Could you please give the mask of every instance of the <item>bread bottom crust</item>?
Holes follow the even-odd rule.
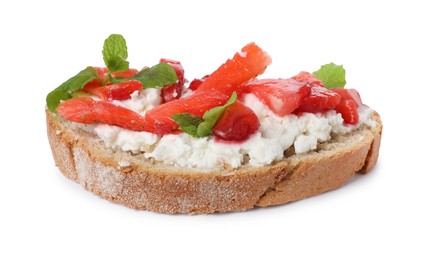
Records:
[[[72,130],[52,113],[46,110],[47,133],[55,163],[64,176],[79,183],[88,190],[108,200],[133,208],[165,213],[203,214],[217,212],[241,211],[258,206],[262,207],[281,204],[313,196],[342,186],[358,171],[365,173],[372,169],[378,159],[382,128],[379,115],[374,115],[378,126],[372,130],[364,128],[352,145],[340,147],[334,151],[330,149],[293,156],[272,165],[261,167],[246,167],[236,170],[207,173],[201,173],[155,163],[144,162],[128,153],[108,149],[100,142],[88,134]],[[120,165],[120,159],[129,163],[124,167]]]

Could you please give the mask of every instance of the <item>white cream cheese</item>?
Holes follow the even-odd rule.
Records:
[[[292,115],[280,117],[275,114],[252,94],[247,94],[243,102],[257,114],[261,125],[259,131],[243,143],[228,143],[217,141],[212,137],[195,138],[185,133],[174,135],[165,135],[161,137],[152,133],[131,131],[114,126],[99,124],[93,130],[103,141],[107,147],[138,153],[142,152],[144,156],[166,164],[192,168],[197,168],[202,171],[208,171],[226,168],[236,168],[245,163],[250,166],[263,166],[282,159],[284,155],[284,151],[294,144],[296,154],[316,149],[318,142],[324,142],[331,139],[331,133],[344,134],[364,124],[374,127],[375,123],[370,117],[375,112],[366,106],[359,107],[359,123],[355,125],[344,125],[342,116],[333,110],[320,114],[304,113],[300,116]],[[131,99],[124,101],[114,101],[115,104],[126,107],[143,115],[150,109],[160,104],[161,100],[160,90],[154,89],[146,89],[140,94],[136,92],[132,94]]]
[[[114,100],[113,104],[127,108],[136,112],[142,115],[146,114],[146,111],[151,109],[161,104],[162,99],[161,98],[161,89],[151,88],[142,90],[140,94],[139,91],[136,91],[130,95],[131,97],[130,99],[122,101]]]

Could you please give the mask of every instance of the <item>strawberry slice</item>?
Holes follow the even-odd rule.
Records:
[[[300,73],[292,77],[292,79],[302,82],[306,83],[311,86],[318,86],[325,87],[321,80],[317,78],[317,77],[310,73],[309,72],[301,71]]]
[[[89,89],[88,88],[87,92],[100,98],[103,100],[107,101],[118,100],[125,100],[130,99],[132,93],[136,92],[134,91],[139,91],[143,88],[142,83],[136,80],[132,80],[130,81],[120,82],[120,83]]]
[[[246,92],[254,94],[276,114],[280,116],[284,116],[289,114],[299,107],[302,102],[310,93],[310,89],[305,83],[301,82],[291,79],[264,79],[258,80],[258,79],[250,82],[245,85]]]
[[[143,117],[137,113],[126,108],[114,105],[111,103],[103,101],[96,101],[88,97],[83,97],[81,98],[72,98],[61,103],[57,108],[58,115],[63,118],[78,123],[91,124],[100,123],[118,126],[123,128],[135,131],[147,131],[152,132],[151,128]]]
[[[309,96],[304,99],[300,106],[297,110],[297,112],[308,112],[313,113],[324,112],[336,108],[334,107],[340,103],[341,97],[335,92],[324,87],[324,85],[321,80],[316,77],[312,74],[308,72],[303,71],[296,75],[291,78],[293,79],[302,82],[306,83],[311,88],[311,92]]]
[[[221,93],[214,92],[200,93],[195,93],[192,95],[185,98],[175,100],[163,104],[148,111],[145,116],[149,124],[153,126],[155,133],[159,134],[163,134],[180,132],[178,124],[172,119],[172,115],[186,112],[196,116],[202,117],[205,112],[211,108],[223,105],[227,102],[228,96]]]
[[[108,69],[107,68],[99,67],[95,67],[95,68],[97,72],[98,78],[93,80],[85,85],[83,89],[83,91],[88,92],[92,89],[102,86],[105,82],[105,79],[108,73]]]
[[[184,76],[184,69],[180,62],[174,60],[162,58],[161,57],[160,62],[168,63],[175,71],[179,80],[176,83],[164,86],[161,90],[161,94],[163,102],[164,103],[177,99],[179,99],[182,93],[185,81]]]
[[[115,78],[123,78],[127,79],[132,77],[138,73],[138,70],[136,69],[127,69],[127,70],[119,72],[115,72],[111,73],[112,77]]]
[[[359,116],[358,114],[356,101],[353,99],[343,99],[335,108],[336,111],[341,114],[344,120],[344,123],[351,124],[357,124],[359,120]]]
[[[196,79],[196,78],[191,81],[191,83],[190,83],[188,88],[193,91],[197,90],[202,83],[206,81],[205,80],[210,76],[208,75],[206,75],[200,79]]]
[[[107,68],[103,67],[94,67],[97,71],[98,78],[93,80],[85,85],[83,91],[87,92],[88,93],[93,89],[108,84],[107,76],[109,72]],[[138,73],[138,69],[130,69],[120,72],[115,72],[110,75],[114,78],[126,78],[126,79],[131,77]]]
[[[340,95],[342,99],[352,99],[356,102],[356,106],[359,107],[363,104],[359,93],[357,90],[353,89],[334,88],[332,90]]]
[[[359,107],[363,104],[361,98],[359,94],[355,89],[350,89],[336,88],[331,90],[337,93],[341,96],[341,101],[335,108],[336,111],[341,114],[343,118],[345,123],[350,124],[357,124],[359,120],[359,117],[357,109]]]
[[[220,106],[226,103],[233,91],[242,91],[241,84],[251,79],[264,72],[267,66],[271,63],[271,59],[266,52],[253,43],[251,43],[242,48],[241,53],[235,54],[233,58],[227,61],[209,76],[199,87],[194,94],[186,98],[181,99],[177,99],[154,108],[146,113],[146,119],[154,128],[156,133],[162,134],[179,132],[177,123],[172,119],[171,115],[187,112],[193,115],[202,117],[206,111],[214,107]]]
[[[299,107],[298,107],[297,111],[300,112],[320,113],[328,111],[334,109],[336,105],[340,103],[341,99],[340,95],[330,90],[320,86],[314,86],[314,84],[311,88],[311,94],[304,99]]]
[[[259,120],[255,113],[249,108],[239,101],[237,101],[229,106],[228,106],[220,118],[215,125],[213,129],[213,135],[219,139],[227,141],[242,141],[247,139],[250,135],[254,133],[259,129],[260,125]]]
[[[232,59],[228,60],[209,76],[199,87],[196,91],[212,91],[212,90],[223,93],[229,97],[235,91],[239,94],[242,92],[241,85],[250,80],[263,73],[267,66],[271,64],[271,59],[269,55],[254,43],[250,43],[242,48],[241,52],[235,54]]]

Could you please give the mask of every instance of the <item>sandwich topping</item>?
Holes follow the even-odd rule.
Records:
[[[183,67],[180,62],[164,58],[156,65],[138,70],[129,68],[126,44],[122,35],[112,35],[105,41],[103,52],[106,68],[88,67],[49,93],[46,100],[48,109],[73,125],[96,134],[108,147],[134,153],[141,153],[146,158],[172,165],[209,171],[227,168],[237,168],[242,165],[263,166],[282,159],[285,151],[293,145],[296,154],[316,149],[318,143],[330,140],[332,134],[344,134],[363,125],[374,127],[373,110],[362,104],[359,93],[354,89],[345,89],[345,69],[332,63],[323,66],[314,73],[302,72],[288,79],[257,79],[271,63],[270,56],[254,43],[248,44],[211,74],[186,84]]]

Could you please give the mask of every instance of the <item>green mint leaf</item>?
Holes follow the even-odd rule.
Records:
[[[143,89],[158,87],[163,87],[164,85],[173,84],[178,80],[177,75],[173,68],[167,63],[162,63],[162,62],[152,67],[145,69],[139,72],[134,76],[130,79],[139,81],[143,84]]]
[[[216,123],[220,118],[228,106],[236,102],[237,96],[236,92],[233,92],[227,103],[225,105],[216,107],[209,110],[204,114],[202,119],[205,120],[201,123],[200,123],[197,129],[197,135],[201,137],[208,136],[212,134],[212,130]]]
[[[53,113],[57,112],[56,111],[57,106],[59,105],[62,100],[66,100],[72,98],[72,95],[67,92],[65,92],[61,90],[57,90],[55,89],[48,94],[46,98],[46,101],[48,109]]]
[[[72,98],[72,93],[83,88],[86,84],[95,79],[98,78],[97,72],[95,68],[90,66],[80,72],[63,83],[58,87],[47,95],[46,99],[47,107],[51,112],[55,112],[57,107],[62,100],[66,100]]]
[[[344,87],[346,83],[345,76],[345,70],[342,65],[337,65],[333,63],[328,63],[330,64],[322,65],[321,68],[317,71],[313,72],[313,75],[317,77],[322,81],[326,88],[330,89],[331,88],[342,88]]]
[[[175,121],[175,122],[179,124],[179,129],[194,137],[199,137],[197,134],[197,129],[199,124],[203,121],[199,116],[195,116],[188,113],[182,113],[180,114],[176,114],[172,115],[172,117]]]
[[[128,56],[126,42],[123,36],[118,34],[112,34],[105,40],[102,53],[105,64],[110,72],[115,72],[127,70],[129,67],[129,62],[126,60]]]
[[[97,70],[93,67],[92,66],[88,66],[88,67],[66,81],[60,85],[57,89],[60,89],[66,91],[70,93],[74,92],[74,91],[82,89],[86,84],[93,80],[98,78]]]

